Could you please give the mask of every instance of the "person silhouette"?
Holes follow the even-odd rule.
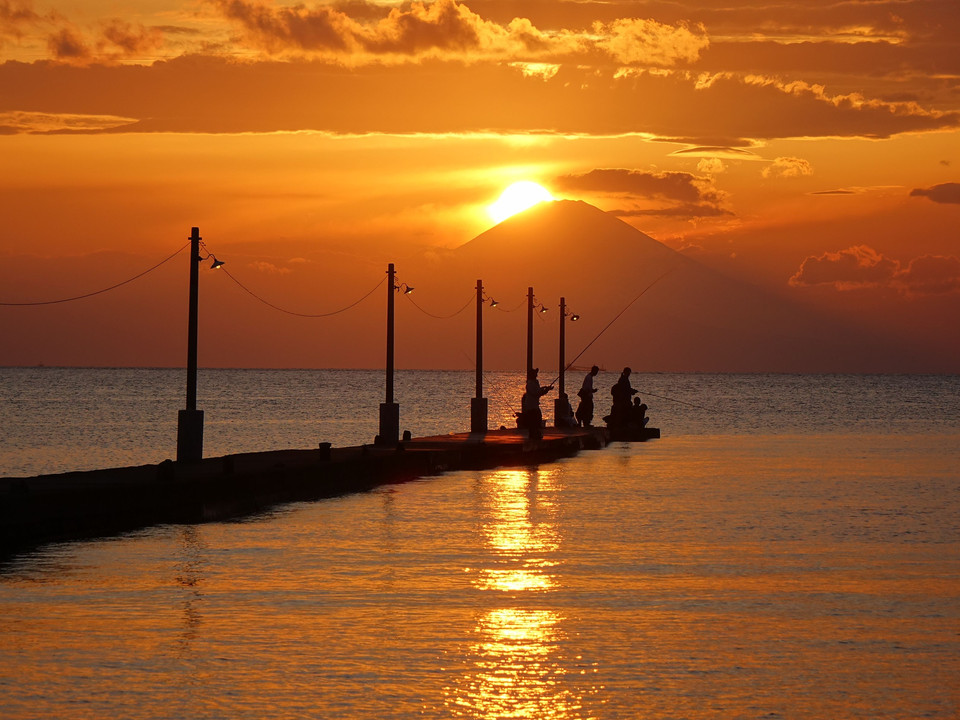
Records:
[[[524,425],[528,430],[529,438],[533,440],[542,439],[542,414],[539,403],[541,397],[553,389],[553,385],[541,387],[538,378],[539,368],[531,368],[528,372],[525,390],[521,404],[521,417]]]
[[[607,421],[609,425],[621,427],[625,426],[630,422],[631,414],[631,399],[638,391],[631,386],[629,379],[632,371],[630,367],[625,367],[618,380],[611,390],[613,401],[612,409]]]
[[[594,402],[593,395],[598,391],[593,386],[593,380],[599,372],[599,367],[594,365],[584,378],[581,388],[577,393],[580,399],[575,415],[579,426],[586,427],[590,427],[592,422],[594,411]]]

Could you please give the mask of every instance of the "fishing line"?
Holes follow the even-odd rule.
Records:
[[[565,367],[564,370],[569,369],[624,313],[648,291],[677,268],[671,267],[646,287],[635,297],[618,313],[613,318]],[[555,384],[559,379],[559,374],[551,384]]]
[[[671,397],[659,395],[642,389],[639,394],[666,400],[688,406],[712,412],[718,412],[739,415],[736,411],[713,407],[709,407],[676,399]]]

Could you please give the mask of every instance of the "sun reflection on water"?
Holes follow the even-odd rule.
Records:
[[[555,610],[529,606],[531,600],[558,588],[556,557],[561,543],[554,496],[559,490],[559,473],[555,467],[536,470],[522,469],[500,470],[485,478],[483,486],[483,524],[481,531],[489,554],[490,567],[481,568],[473,584],[480,590],[496,593],[495,606],[478,614],[473,633],[476,638],[462,649],[463,670],[445,690],[447,710],[455,717],[573,720],[583,717],[583,695],[596,693],[595,686],[586,685],[584,676],[598,672],[595,664],[585,664],[579,656],[570,657],[571,638],[564,632],[564,616]],[[504,605],[504,597],[514,601]]]

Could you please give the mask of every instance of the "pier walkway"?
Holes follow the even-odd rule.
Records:
[[[282,503],[313,500],[369,490],[380,485],[403,482],[448,471],[538,464],[577,454],[581,450],[603,448],[611,439],[605,427],[565,429],[545,428],[543,440],[531,442],[524,431],[511,429],[416,438],[388,447],[374,445],[334,448],[323,442],[317,449],[287,450],[234,454],[184,464],[168,460],[158,464],[18,478],[0,478],[0,561],[47,543],[113,535],[163,523],[195,523],[233,518],[259,512]]]

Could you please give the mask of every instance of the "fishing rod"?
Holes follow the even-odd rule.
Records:
[[[647,286],[636,296],[619,312],[612,319],[565,367],[564,370],[568,370],[624,313],[648,291],[663,279],[674,271],[677,267],[671,267]],[[559,379],[559,375],[550,384],[552,387]]]

